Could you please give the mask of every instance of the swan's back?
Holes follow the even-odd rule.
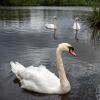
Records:
[[[60,86],[60,81],[58,77],[53,73],[52,73],[44,66],[42,65],[38,67],[34,67],[32,66],[25,69],[27,70],[23,71],[25,72],[21,74],[21,78],[22,77],[25,79],[21,81],[22,83],[22,87],[27,89],[32,90],[34,89],[34,91],[44,93],[45,92],[46,93],[50,92],[49,93],[52,91],[54,91],[58,90],[58,89]],[[30,84],[27,84],[28,83]]]
[[[22,88],[33,91],[43,93],[48,93],[50,94],[55,93],[59,93],[60,91],[60,81],[58,77],[53,73],[48,70],[45,66],[41,65],[38,67],[31,66],[23,69],[22,65],[18,63],[17,64],[13,62],[12,64],[11,62],[11,66],[14,66],[11,68],[15,70],[14,71],[12,70],[13,72],[17,77],[20,81],[21,85]],[[19,64],[20,66],[18,66]],[[21,66],[21,68],[19,67]]]
[[[46,24],[45,27],[49,29],[56,29],[56,26],[53,24]]]
[[[78,22],[74,22],[73,27],[74,30],[80,30],[80,24]]]

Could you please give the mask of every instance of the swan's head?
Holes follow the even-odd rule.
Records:
[[[58,49],[61,51],[66,51],[70,54],[74,56],[76,56],[76,54],[74,50],[74,47],[70,46],[72,45],[68,43],[62,43],[58,45]]]
[[[57,19],[57,16],[53,16],[53,19]]]
[[[79,17],[75,17],[75,21],[79,21]]]

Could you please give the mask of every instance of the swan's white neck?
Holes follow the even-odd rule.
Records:
[[[65,72],[63,63],[62,58],[62,51],[58,48],[57,47],[56,54],[56,58],[57,68],[59,76],[61,87],[61,91],[64,92],[67,90],[69,91],[70,89],[70,84],[68,80],[67,81],[66,73]],[[68,88],[69,88],[69,89],[68,90]]]
[[[56,29],[56,19],[53,19],[53,23]]]

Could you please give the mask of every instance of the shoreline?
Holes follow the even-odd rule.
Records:
[[[0,9],[30,9],[43,10],[43,9],[48,10],[74,10],[87,11],[93,11],[92,8],[93,7],[81,6],[0,6]]]

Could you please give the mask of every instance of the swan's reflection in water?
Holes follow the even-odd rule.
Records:
[[[44,100],[43,98],[45,97],[45,100],[63,100],[68,100],[68,94],[56,95],[52,95],[48,94],[50,95],[46,94],[41,94],[33,92],[27,91],[28,90],[23,90],[23,94],[24,93],[35,96],[35,97],[39,96],[37,97],[42,99],[39,100]],[[48,99],[46,99],[46,98],[47,98]]]
[[[54,32],[53,35],[55,41],[57,38],[57,29],[54,29]]]
[[[91,38],[92,44],[96,46],[96,47],[100,45],[100,29],[96,28],[92,28],[91,31],[92,29],[91,34]]]
[[[75,35],[75,39],[78,43],[79,39],[80,30],[73,30],[73,31]]]
[[[52,29],[51,31],[49,28],[47,31],[50,32],[50,34],[52,34],[52,38],[55,40],[57,39],[57,29]],[[49,34],[49,33],[48,34]]]
[[[70,93],[61,95],[61,100],[68,100],[68,94]]]

